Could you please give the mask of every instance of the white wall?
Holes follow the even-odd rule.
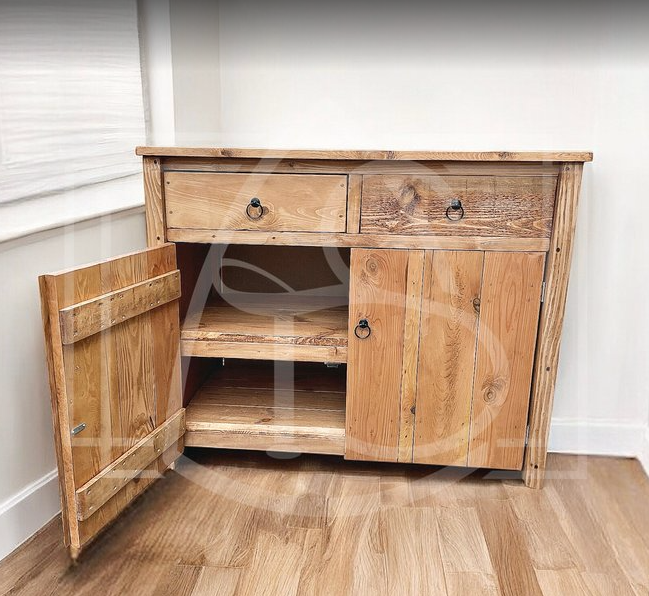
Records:
[[[0,270],[4,282],[0,297],[0,409],[0,468],[2,475],[0,486],[0,560],[54,516],[60,509],[50,406],[50,400],[37,277],[42,274],[105,258],[144,247],[146,243],[143,208],[35,234],[0,244]]]
[[[644,300],[649,294],[649,242],[644,228],[649,216],[649,203],[644,195],[649,135],[649,39],[643,26],[648,15],[628,6],[606,12],[600,5],[552,11],[550,5],[516,14],[502,4],[452,11],[427,4],[368,4],[222,3],[218,17],[219,51],[212,53],[211,71],[219,64],[220,86],[203,85],[201,75],[194,77],[192,104],[176,100],[176,139],[215,145],[302,148],[472,149],[579,149],[595,151],[595,162],[586,165],[576,249],[565,324],[551,443],[553,450],[638,455],[649,417],[649,317]],[[201,37],[184,39],[181,51],[171,47],[175,71],[192,52],[210,56]],[[211,114],[200,134],[177,125],[184,110]],[[180,20],[201,18],[172,12],[172,30]]]

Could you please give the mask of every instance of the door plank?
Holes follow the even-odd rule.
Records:
[[[51,404],[55,447],[57,455],[57,466],[62,515],[62,524],[64,543],[66,547],[79,543],[79,530],[76,518],[76,504],[73,497],[75,491],[70,422],[68,411],[67,385],[64,364],[63,346],[61,340],[59,320],[59,299],[57,289],[56,278],[42,275],[39,279],[39,288],[41,299],[41,307],[51,399]]]
[[[545,255],[541,253],[485,253],[475,379],[474,383],[468,466],[518,470],[522,468],[535,341],[538,321]]]
[[[346,413],[346,435],[345,458],[350,459],[384,461],[396,461],[398,457],[400,404],[400,388],[402,368],[406,289],[409,251],[390,250],[353,249],[351,253],[348,364],[348,387]],[[371,335],[365,339],[356,338],[353,331],[360,319],[368,319],[371,329]]]
[[[401,385],[401,407],[399,437],[399,451],[398,460],[402,462],[412,462],[413,454],[413,437],[415,416],[414,411],[417,389],[421,310],[422,300],[422,289],[425,251],[409,251],[406,288],[405,318],[403,340],[404,348]]]
[[[110,398],[110,387],[109,370],[104,357],[109,351],[110,334],[101,333],[71,345],[63,346],[63,365],[65,377],[65,385],[69,393],[66,409],[71,431],[85,424],[85,430],[71,438],[74,481],[75,488],[81,486],[122,453],[113,438],[121,436],[121,420],[118,401]],[[60,276],[56,281],[60,305],[82,302],[102,293],[108,268],[105,263],[97,267],[80,269],[77,274]],[[61,315],[57,313],[57,325]]]
[[[155,422],[152,417],[155,409],[152,332],[150,314],[147,312],[138,317],[130,319],[112,329],[110,336],[112,340],[110,368],[112,373],[111,384],[111,401],[117,399],[120,409],[121,437],[114,437],[121,445],[121,453],[125,452],[155,428]],[[113,260],[109,264],[110,276],[117,287],[126,287],[147,279],[148,260],[146,253],[130,254],[126,259]]]
[[[183,401],[182,396],[182,385],[180,361],[180,345],[172,340],[180,335],[179,300],[174,300],[150,312],[152,345],[154,354],[155,402],[155,417],[156,425],[160,425],[177,412]],[[151,275],[158,276],[177,267],[175,251],[167,251],[160,254],[148,253],[148,270]],[[182,438],[180,448],[182,452]]]
[[[419,379],[417,390],[414,462],[441,465],[466,465],[468,452],[469,432],[478,323],[478,314],[480,293],[484,253],[455,251],[427,251],[424,278],[420,348],[419,353]]]

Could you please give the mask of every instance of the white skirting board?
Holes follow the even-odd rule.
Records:
[[[56,516],[60,510],[60,503],[57,471],[53,470],[8,499],[0,505],[0,559],[4,558]]]
[[[633,457],[637,457],[649,476],[649,426],[628,423],[556,419],[552,422],[549,448],[550,452]],[[53,470],[4,502],[0,504],[0,559],[4,558],[51,520],[60,511],[57,472]]]
[[[584,420],[556,418],[552,420],[549,442],[549,452],[640,458],[641,448],[649,428],[647,424],[640,424],[627,422],[600,420]]]
[[[649,425],[645,432],[644,436],[639,453],[638,458],[646,473],[649,477]]]

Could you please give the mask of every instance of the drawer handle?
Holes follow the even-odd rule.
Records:
[[[246,214],[249,219],[253,220],[257,220],[261,218],[264,213],[264,209],[261,204],[261,201],[257,197],[253,197],[250,201],[246,208]]]
[[[453,199],[449,205],[446,210],[446,218],[451,221],[460,221],[464,216],[464,209],[460,200],[458,199]]]
[[[371,328],[367,319],[361,319],[354,329],[354,333],[356,337],[360,339],[364,339],[368,338],[371,334]]]

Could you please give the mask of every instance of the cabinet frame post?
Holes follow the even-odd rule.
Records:
[[[530,488],[541,488],[544,480],[547,457],[548,440],[559,356],[560,344],[574,241],[577,211],[583,168],[583,163],[564,163],[560,169],[554,215],[554,222],[546,268],[546,290],[541,310],[531,394],[531,410],[529,420],[529,434],[523,468],[524,483]]]
[[[166,243],[166,232],[165,215],[163,193],[163,177],[161,165],[161,158],[156,156],[145,156],[143,159],[143,171],[144,183],[147,247],[154,247]]]

